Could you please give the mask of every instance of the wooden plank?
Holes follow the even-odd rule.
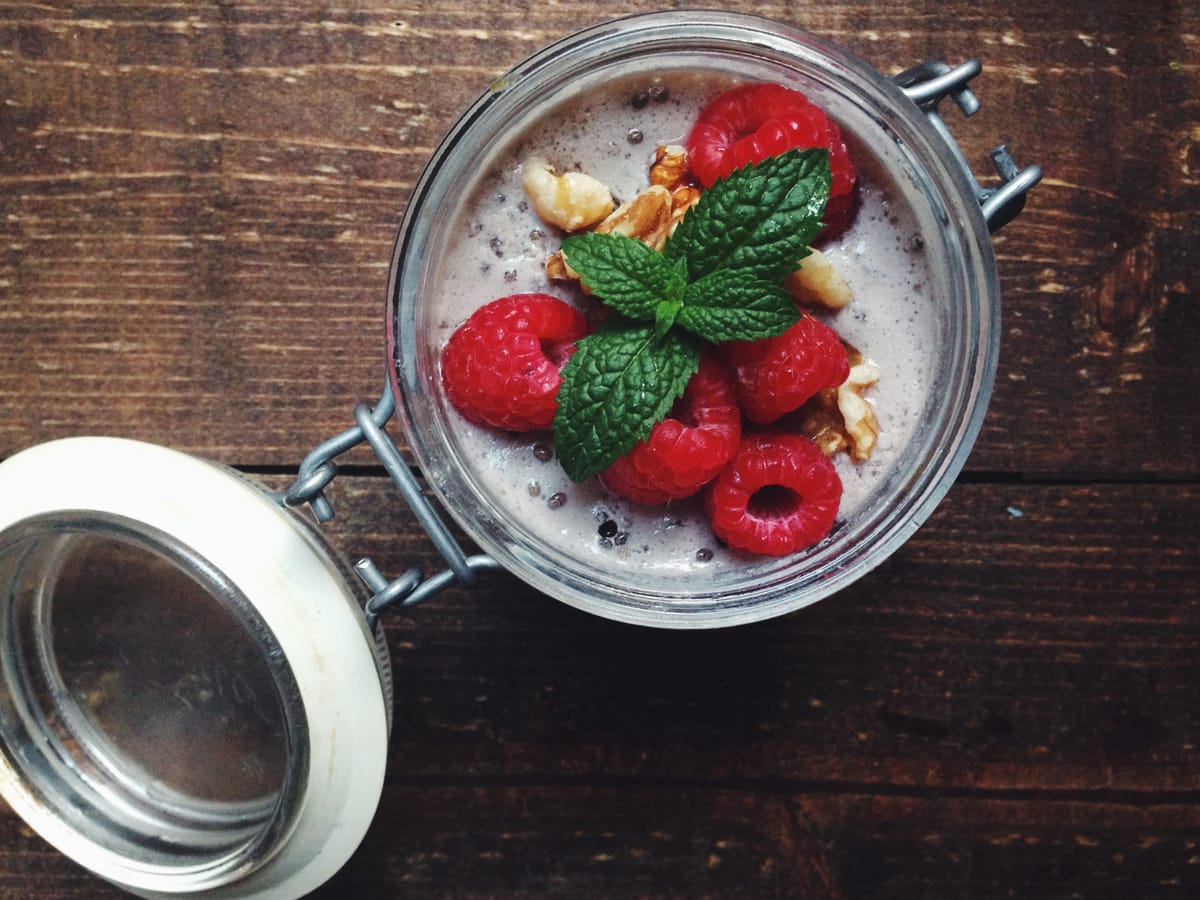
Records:
[[[1038,805],[983,797],[945,798],[852,794],[832,796],[799,790],[615,782],[604,786],[532,783],[487,786],[467,779],[465,785],[393,785],[360,851],[327,885],[311,896],[524,897],[531,896],[676,897],[680,896],[869,898],[881,896],[1059,898],[1063,896],[1165,898],[1189,897],[1200,887],[1194,806],[1084,803],[1054,799]],[[57,856],[38,840],[16,832],[9,817],[0,815],[0,839],[12,849],[0,874],[0,893],[25,897],[33,884],[42,897],[116,898],[124,895]]]
[[[513,788],[499,803],[495,794],[460,790],[416,793],[407,807],[446,812],[460,827],[437,829],[456,838],[431,846],[414,830],[408,842],[393,828],[379,844],[369,837],[366,858],[357,858],[319,897],[350,889],[381,895],[394,883],[422,895],[509,896],[561,894],[614,897],[665,896],[866,898],[884,896],[1056,898],[1066,896],[1186,897],[1200,884],[1196,861],[1195,814],[1182,805],[1145,811],[1125,807],[1051,803],[1031,815],[1023,804],[983,799],[953,800],[692,789],[668,785],[613,789]],[[602,812],[602,817],[561,816],[563,807]]]

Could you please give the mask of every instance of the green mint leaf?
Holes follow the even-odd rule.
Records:
[[[561,249],[568,265],[580,274],[582,283],[608,305],[629,318],[644,321],[655,321],[657,305],[673,291],[679,293],[686,282],[686,261],[669,261],[661,254],[640,241],[618,234],[587,233],[563,239]]]
[[[718,270],[689,285],[683,305],[675,319],[678,325],[708,341],[752,340],[779,335],[798,320],[799,313],[792,297],[781,285],[765,281],[738,270]]]
[[[665,244],[662,253],[671,263],[684,258],[690,278],[697,280],[720,269],[743,271],[769,282],[780,282],[795,269],[821,227],[820,219],[828,198],[832,180],[826,149],[792,150],[737,170],[705,191]]]
[[[655,334],[657,338],[663,338],[675,323],[683,306],[683,302],[679,300],[663,300],[658,305],[656,309]]]
[[[668,301],[682,303],[685,292],[688,285],[688,276],[686,259],[681,258],[676,260],[667,284],[666,297]]]
[[[563,468],[571,479],[578,482],[601,471],[647,436],[654,424],[665,417],[699,366],[700,342],[676,328],[659,338],[655,327],[610,316],[595,333],[583,339],[563,369],[556,416],[553,424],[556,453]]]

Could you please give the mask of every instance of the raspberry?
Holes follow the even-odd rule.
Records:
[[[820,390],[842,384],[849,375],[849,365],[846,351],[836,333],[811,315],[802,315],[798,321],[780,336],[753,341],[730,342],[724,346],[727,359],[734,368],[740,405],[747,419],[758,424],[768,424],[795,410]]]
[[[734,455],[741,435],[741,418],[731,374],[715,355],[705,353],[696,374],[690,379],[684,392],[665,419],[655,424],[646,440],[636,445],[630,453],[617,459],[599,477],[609,490],[635,502],[654,505],[690,496],[707,484]]]
[[[842,485],[832,461],[807,438],[774,430],[746,435],[735,457],[722,471],[705,492],[705,508],[715,534],[731,546],[757,554],[783,556],[811,546],[829,534],[836,516],[842,492]]]
[[[557,408],[556,396],[561,384],[560,368],[574,351],[576,341],[588,332],[584,316],[560,299],[543,293],[513,294],[488,303],[474,312],[451,336],[442,355],[442,378],[449,399],[464,417],[477,424],[517,431],[550,428]]]
[[[756,83],[738,86],[719,95],[701,112],[686,142],[689,164],[694,174],[706,188],[736,169],[795,148],[823,147],[829,150],[832,184],[824,221],[835,230],[849,223],[856,171],[837,125],[800,92],[777,84]]]

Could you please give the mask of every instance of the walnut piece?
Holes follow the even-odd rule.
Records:
[[[597,233],[619,234],[626,237],[639,239],[656,250],[660,249],[665,241],[670,223],[672,197],[665,187],[652,186],[620,206],[596,225],[593,230]],[[546,263],[546,275],[555,280],[580,280],[579,274],[571,268],[561,250],[549,256]]]
[[[619,234],[627,237],[639,239],[657,251],[665,241],[672,208],[672,196],[669,190],[663,186],[653,185],[619,207],[595,226],[594,231],[598,233]]]
[[[664,145],[657,148],[654,162],[649,171],[650,184],[664,187],[673,192],[680,187],[690,185],[691,177],[688,166],[686,149],[678,145]]]
[[[545,266],[545,270],[548,278],[561,281],[572,280],[578,281],[581,277],[577,272],[568,266],[561,251],[557,251],[548,258]]]
[[[595,178],[580,172],[569,172],[559,175],[545,159],[533,159],[523,165],[523,187],[535,211],[543,221],[568,231],[577,231],[599,222],[613,211],[614,203],[609,189]]]
[[[845,308],[852,301],[851,292],[848,284],[826,255],[812,247],[810,255],[804,258],[799,269],[789,275],[784,282],[784,286],[798,303],[805,305],[818,305],[834,310]]]
[[[867,389],[878,381],[881,369],[851,346],[847,345],[850,372],[846,380],[838,387],[822,390],[807,403],[801,412],[800,424],[802,431],[828,455],[832,456],[844,450],[858,463],[869,459],[879,437],[879,423],[873,406],[865,397]]]
[[[662,240],[671,235],[686,213],[696,202],[700,198],[701,192],[695,182],[688,165],[686,148],[678,145],[661,145],[656,150],[655,160],[650,169],[649,178],[652,185],[664,187],[671,192],[671,210],[668,225]]]
[[[672,200],[671,214],[668,224],[666,236],[670,236],[689,209],[700,199],[701,193],[699,188],[689,185],[684,185],[674,189],[671,194]]]
[[[880,369],[872,361],[865,361],[851,367],[847,380],[837,388],[837,403],[849,441],[848,449],[852,458],[859,463],[869,458],[877,442],[879,434],[879,425],[873,405],[865,399],[865,391],[880,378]]]

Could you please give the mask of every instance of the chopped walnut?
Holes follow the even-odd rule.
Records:
[[[568,266],[562,253],[559,251],[551,255],[547,260],[545,268],[546,272],[548,278],[561,281],[570,280],[578,281],[580,278],[579,274],[569,266]]]
[[[799,268],[785,279],[784,286],[798,303],[805,305],[817,305],[836,310],[846,307],[852,299],[850,287],[826,255],[813,247],[809,256],[805,257]]]
[[[691,174],[688,167],[686,149],[678,145],[664,145],[657,148],[654,162],[649,171],[650,184],[664,187],[673,192],[676,188],[691,185]]]
[[[543,221],[568,231],[575,231],[591,226],[608,216],[613,210],[614,204],[609,189],[595,178],[580,172],[568,172],[559,176],[546,160],[534,159],[523,164],[523,186],[535,211]]]
[[[672,200],[671,214],[667,229],[666,236],[670,236],[689,209],[700,199],[701,193],[699,188],[689,185],[685,185],[672,190]]]
[[[657,148],[655,160],[650,169],[649,175],[651,184],[667,188],[671,193],[671,215],[663,240],[672,234],[684,215],[696,202],[702,193],[695,182],[688,165],[686,149],[678,145],[664,145]]]
[[[660,249],[666,238],[666,231],[671,216],[672,196],[668,188],[653,185],[619,207],[595,226],[594,231],[598,233],[620,234],[627,237],[639,239],[654,249]]]
[[[803,432],[829,456],[845,450],[856,463],[867,460],[873,451],[879,435],[879,424],[873,406],[865,397],[866,390],[878,381],[880,370],[876,364],[864,358],[859,351],[847,344],[848,359],[851,365],[848,377],[840,386],[823,390],[811,399],[801,411],[800,424]]]
[[[821,391],[810,399],[799,411],[799,421],[800,431],[811,440],[828,456],[832,457],[849,446],[849,442],[840,413],[837,407],[837,388],[829,388]]]
[[[876,444],[879,434],[879,425],[873,405],[865,399],[866,389],[876,383],[881,375],[877,365],[868,360],[851,367],[847,381],[837,388],[837,403],[849,441],[849,453],[856,462],[862,462],[869,458]]]
[[[598,233],[614,233],[641,240],[655,249],[660,249],[667,235],[671,211],[671,195],[664,187],[652,186],[620,206],[596,225],[593,230]],[[580,280],[579,274],[569,266],[561,250],[549,256],[546,263],[546,272],[548,277],[555,280]]]

